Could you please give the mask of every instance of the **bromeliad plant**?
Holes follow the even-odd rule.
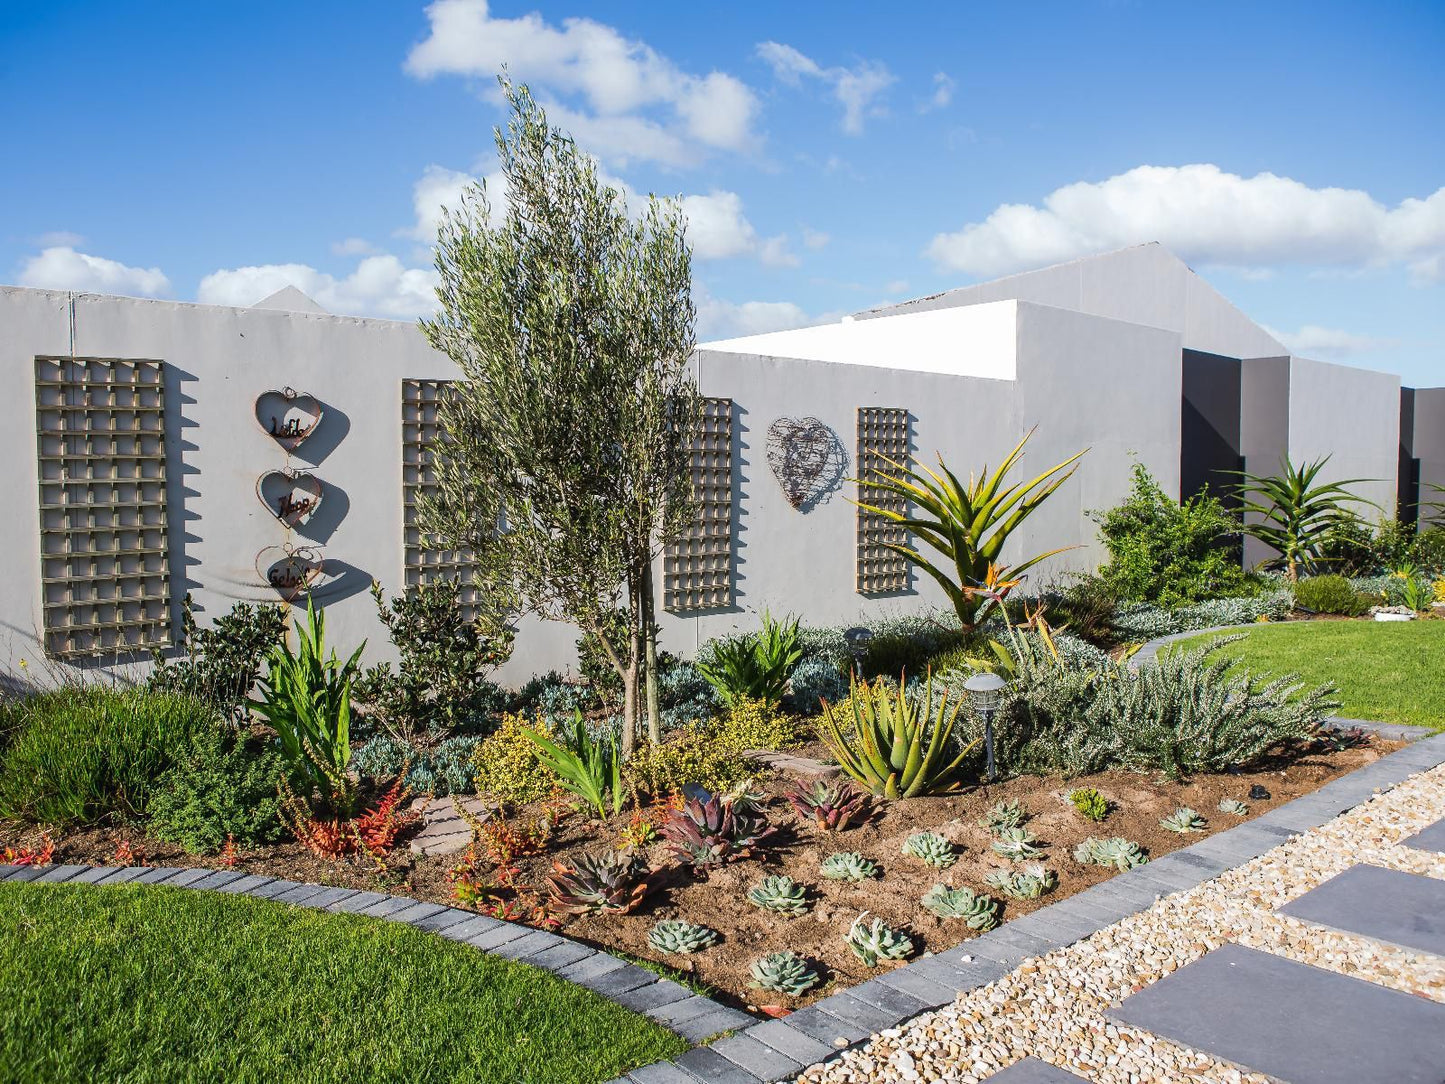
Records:
[[[596,855],[579,854],[568,863],[554,862],[554,873],[545,878],[548,890],[548,906],[554,913],[575,915],[608,913],[625,914],[635,910],[649,890],[651,872],[645,859],[636,853],[609,851]]]
[[[962,786],[955,772],[979,741],[971,742],[949,760],[950,742],[961,706],[950,703],[946,689],[934,703],[931,672],[920,698],[911,697],[900,682],[898,689],[890,689],[882,679],[871,686],[851,679],[847,715],[839,707],[823,702],[822,738],[842,770],[876,796],[891,799],[952,793]]]
[[[842,831],[866,819],[871,805],[869,796],[843,781],[835,782],[816,780],[809,785],[800,780],[790,785],[784,795],[801,820],[814,820],[819,828],[831,832]]]
[[[565,746],[538,731],[527,728],[521,730],[537,748],[540,762],[556,774],[561,787],[581,798],[596,810],[599,817],[606,820],[609,806],[613,814],[620,813],[626,796],[621,781],[621,759],[615,741],[608,736],[591,737],[580,711],[574,708],[573,728]]]
[[[1033,433],[1031,429],[992,474],[987,467],[964,483],[939,458],[939,474],[920,465],[914,468],[881,456],[897,473],[877,472],[877,478],[858,479],[859,485],[882,491],[912,504],[912,513],[858,502],[860,508],[906,527],[919,540],[942,556],[938,563],[925,557],[917,545],[886,543],[887,547],[908,559],[939,584],[951,602],[965,631],[974,628],[998,602],[978,589],[1000,565],[1000,556],[1006,543],[1022,522],[1071,477],[1082,451],[1028,481],[1005,486],[1005,477],[1022,456],[1025,445]],[[1015,578],[1061,549],[1031,557],[1007,569]]]
[[[737,808],[717,797],[705,799],[689,798],[682,808],[673,812],[661,830],[675,857],[697,870],[705,870],[748,857],[776,832],[761,813]]]
[[[1281,462],[1281,473],[1268,477],[1237,471],[1241,481],[1237,488],[1247,516],[1242,530],[1279,552],[1289,582],[1297,582],[1302,568],[1308,569],[1318,562],[1320,547],[1332,529],[1350,519],[1349,503],[1372,503],[1351,493],[1347,487],[1372,480],[1358,478],[1326,483],[1318,480],[1329,459],[1329,455],[1296,468],[1287,455]]]
[[[765,611],[762,616],[763,626],[761,632],[725,639],[711,645],[709,656],[696,662],[697,669],[727,705],[732,706],[748,700],[761,701],[774,709],[782,701],[790,674],[803,656],[798,620],[794,618],[780,623]]]

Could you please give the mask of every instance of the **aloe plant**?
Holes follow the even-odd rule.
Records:
[[[574,708],[573,728],[566,747],[535,730],[523,727],[522,732],[538,749],[538,759],[557,776],[560,785],[592,806],[603,820],[607,817],[609,796],[612,814],[620,812],[626,795],[621,783],[621,758],[615,741],[609,737],[592,737],[588,732],[580,710]]]
[[[1373,503],[1351,493],[1347,487],[1373,480],[1357,478],[1325,483],[1318,480],[1330,456],[1295,466],[1287,455],[1282,459],[1280,474],[1264,477],[1242,471],[1234,472],[1242,479],[1237,487],[1246,515],[1243,530],[1280,553],[1289,582],[1298,582],[1300,569],[1314,564],[1318,559],[1320,546],[1332,528],[1350,516],[1349,503]]]
[[[892,690],[881,678],[873,685],[858,683],[856,675],[851,679],[847,713],[824,700],[822,738],[842,770],[876,796],[891,799],[952,793],[962,786],[955,773],[978,741],[970,743],[950,759],[950,743],[960,707],[950,703],[946,690],[934,702],[931,673],[921,697],[911,697],[902,686]]]
[[[978,589],[998,567],[1004,545],[1025,519],[1071,477],[1082,451],[1026,482],[1006,485],[1005,480],[1033,433],[1031,429],[992,473],[987,467],[964,483],[939,458],[939,473],[919,465],[913,467],[882,457],[897,473],[878,472],[878,478],[857,480],[859,484],[903,498],[912,508],[907,513],[858,501],[860,508],[906,527],[916,539],[941,555],[938,564],[924,556],[917,545],[887,543],[887,547],[908,559],[938,583],[954,607],[963,629],[972,629],[999,600]],[[1027,559],[1007,569],[1015,577],[1061,550],[1054,550]]]

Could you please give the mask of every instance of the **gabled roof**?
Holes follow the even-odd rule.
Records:
[[[252,308],[319,314],[328,314],[326,310],[302,291],[294,286],[288,285],[253,304]]]

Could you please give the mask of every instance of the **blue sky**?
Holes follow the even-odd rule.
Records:
[[[1415,385],[1445,385],[1445,3],[1051,3],[981,5],[545,3],[470,0],[219,4],[46,2],[0,4],[0,130],[11,153],[0,179],[0,281],[247,305],[289,281],[334,311],[411,318],[430,307],[430,242],[438,209],[470,179],[495,170],[490,129],[502,116],[491,75],[505,62],[628,190],[684,196],[694,238],[701,338],[772,330],[1144,240],[1161,240],[1303,355],[1395,371]]]

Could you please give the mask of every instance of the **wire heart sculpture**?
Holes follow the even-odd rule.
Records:
[[[287,470],[271,470],[259,476],[256,486],[256,495],[281,524],[289,529],[303,525],[312,518],[321,505],[324,495],[324,484],[310,473]]]
[[[288,545],[266,547],[257,554],[256,567],[259,576],[280,594],[287,603],[291,602],[311,588],[315,581],[323,575],[325,562],[320,553],[312,547],[293,547]]]
[[[822,501],[841,484],[847,461],[847,454],[836,433],[816,417],[795,418],[781,417],[774,420],[768,428],[767,458],[771,470],[792,507],[806,513]]]
[[[320,401],[313,395],[288,388],[267,391],[258,396],[255,405],[255,415],[262,428],[289,452],[301,445],[320,425],[325,413]]]

